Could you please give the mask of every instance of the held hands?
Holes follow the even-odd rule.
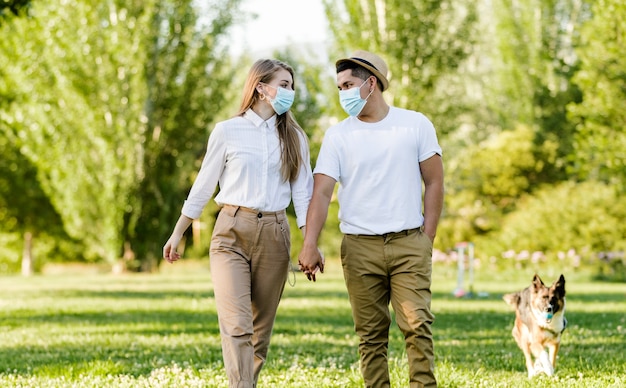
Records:
[[[306,248],[305,246],[299,255],[298,260],[299,267],[302,272],[306,275],[308,280],[316,282],[316,274],[318,271],[322,273],[324,272],[324,268],[325,260],[323,253],[317,247],[311,248]]]

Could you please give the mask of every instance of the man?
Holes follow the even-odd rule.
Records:
[[[390,106],[385,101],[382,94],[388,88],[387,65],[378,55],[364,51],[357,51],[350,57],[336,61],[337,81],[341,105],[350,116],[326,131],[314,172],[314,189],[307,215],[307,228],[299,262],[301,270],[313,281],[318,270],[323,272],[324,261],[317,249],[319,236],[327,217],[328,208],[336,182],[340,182],[338,193],[340,229],[344,235],[341,248],[341,258],[344,276],[352,308],[355,330],[360,338],[359,349],[362,374],[367,387],[390,387],[387,357],[388,335],[391,320],[389,308],[390,301],[396,314],[396,321],[405,338],[411,387],[433,387],[437,385],[434,373],[434,353],[431,326],[434,318],[430,310],[431,294],[432,246],[443,205],[443,173],[442,154],[433,125],[423,114]],[[422,180],[424,188],[422,205]]]

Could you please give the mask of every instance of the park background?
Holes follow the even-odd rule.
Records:
[[[254,48],[230,47],[230,32],[255,15],[246,11],[246,1],[235,0],[195,3],[191,1],[61,1],[57,3],[8,1],[11,5],[28,4],[17,16],[4,7],[0,24],[0,251],[0,273],[44,271],[47,264],[62,262],[104,263],[120,271],[156,271],[161,263],[161,249],[172,229],[201,162],[212,126],[236,112],[244,79],[251,63],[261,55],[279,57],[295,66],[297,95],[293,112],[309,136],[313,166],[325,129],[345,116],[338,104],[332,60],[360,47],[382,54],[389,64],[392,86],[384,95],[389,104],[425,113],[434,123],[444,152],[446,191],[444,211],[435,245],[443,260],[459,242],[473,242],[481,263],[498,267],[544,261],[573,260],[580,266],[590,265],[598,276],[624,280],[625,239],[626,111],[625,5],[618,1],[551,0],[485,1],[323,1],[328,39],[314,44],[293,44],[253,55]],[[186,236],[185,257],[205,257],[216,210],[213,201]],[[321,243],[327,256],[336,258],[339,246],[335,200]],[[276,18],[307,18],[293,7],[290,15],[274,10]],[[300,235],[293,232],[295,256],[300,247]],[[263,25],[257,25],[255,35],[263,35]]]
[[[626,4],[618,0],[444,0],[440,1],[320,0],[325,14],[323,41],[294,42],[256,51],[254,47],[233,44],[239,28],[254,19],[258,0],[184,1],[7,0],[0,2],[0,260],[5,329],[33,323],[33,338],[6,333],[22,350],[31,350],[49,329],[42,308],[51,309],[50,317],[83,315],[81,308],[65,310],[59,302],[94,286],[92,305],[110,309],[108,298],[119,301],[133,295],[159,295],[158,283],[199,285],[189,296],[194,303],[210,304],[210,276],[201,277],[208,264],[208,244],[217,209],[213,201],[186,235],[184,257],[195,269],[174,274],[170,265],[161,261],[161,249],[170,234],[203,157],[208,137],[215,123],[233,115],[249,65],[260,57],[277,57],[295,67],[296,102],[292,110],[309,137],[313,166],[325,129],[345,116],[339,105],[334,78],[334,60],[360,48],[379,53],[389,62],[391,88],[384,94],[389,104],[422,112],[434,122],[444,153],[446,198],[434,252],[436,292],[443,300],[457,287],[459,248],[464,241],[473,246],[476,294],[483,289],[484,300],[448,300],[450,310],[486,314],[503,308],[497,295],[526,286],[536,271],[550,284],[562,272],[583,303],[579,311],[602,311],[569,334],[614,339],[605,347],[589,346],[576,354],[589,368],[613,366],[601,380],[607,387],[623,376],[626,225],[626,165]],[[327,297],[337,296],[339,323],[345,339],[350,335],[350,320],[340,280],[335,272],[341,235],[338,229],[337,202],[333,201],[320,244],[330,262]],[[504,309],[494,321],[511,361],[503,367],[512,374],[504,378],[504,387],[524,375],[509,335],[510,311]],[[438,366],[448,373],[447,387],[481,385],[464,374],[477,366],[453,360]],[[37,373],[17,366],[17,350],[0,364],[9,379]],[[307,19],[294,0],[289,14],[269,9],[272,27],[287,19]],[[292,255],[295,259],[302,241],[290,208],[293,242]],[[306,301],[325,312],[324,302],[312,297],[318,288],[300,284],[312,296]],[[141,375],[159,363],[152,360],[127,373]],[[33,367],[44,376],[50,371],[45,355]],[[269,24],[255,24],[255,34],[262,35]],[[594,364],[590,348],[605,352]],[[468,329],[477,330],[486,322],[475,319]],[[451,322],[451,338],[464,332]],[[575,382],[578,364],[572,363],[569,368]],[[137,283],[154,285],[136,292]],[[339,368],[353,369],[354,358]],[[177,298],[185,291],[167,291]]]

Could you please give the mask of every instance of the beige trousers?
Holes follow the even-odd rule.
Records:
[[[432,243],[421,228],[397,233],[391,233],[379,236],[353,235],[345,235],[342,242],[341,257],[345,281],[349,295],[356,332],[360,338],[359,349],[362,373],[366,387],[384,388],[390,386],[388,366],[388,341],[391,318],[389,308],[390,301],[396,314],[396,323],[404,335],[406,352],[408,357],[410,387],[437,387],[434,372],[434,349],[431,328],[434,317],[430,310],[431,300]]]
[[[275,318],[286,280],[290,259],[290,231],[285,211],[275,212],[259,212],[248,208],[226,205],[221,209],[215,225],[210,248],[210,264],[221,337],[223,358],[230,387],[255,387],[262,367],[266,359]]]

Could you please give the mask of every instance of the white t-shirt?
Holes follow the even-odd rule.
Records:
[[[340,230],[346,234],[377,235],[420,227],[423,223],[422,198],[422,180],[419,163],[437,154],[442,154],[433,124],[421,113],[391,106],[388,115],[381,121],[374,123],[361,122],[357,117],[350,117],[331,127],[326,132],[313,174],[325,174],[340,183],[338,191]]]

